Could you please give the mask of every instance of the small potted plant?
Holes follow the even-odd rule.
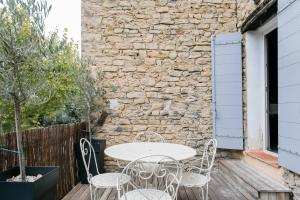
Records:
[[[39,199],[46,200],[54,199],[55,191],[59,176],[59,168],[55,166],[47,167],[27,167],[25,154],[23,149],[21,124],[22,125],[22,107],[29,104],[40,105],[50,100],[55,90],[52,84],[56,76],[54,68],[56,59],[67,48],[67,44],[66,40],[60,40],[56,33],[45,34],[45,19],[48,15],[51,8],[45,1],[25,0],[0,0],[0,97],[14,105],[15,121],[15,129],[17,141],[17,150],[13,151],[18,154],[19,160],[19,166],[0,173],[0,199],[5,200],[35,200]]]
[[[95,151],[97,164],[99,168],[99,172],[102,173],[104,172],[104,150],[106,145],[106,141],[102,139],[92,138],[97,126],[101,126],[104,122],[107,115],[107,113],[103,110],[105,102],[104,96],[105,92],[99,85],[99,83],[102,79],[102,73],[96,69],[92,70],[92,63],[90,59],[81,59],[78,63],[80,64],[76,66],[73,75],[76,86],[77,84],[79,94],[79,98],[75,101],[77,105],[82,111],[84,120],[87,122],[87,126],[86,130],[82,130],[90,141]],[[79,143],[75,143],[75,150],[79,171],[79,176],[81,183],[88,184],[87,180],[85,168],[83,162]],[[91,162],[90,171],[92,174],[96,175],[97,171],[93,162]]]

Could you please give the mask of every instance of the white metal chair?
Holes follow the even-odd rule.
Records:
[[[180,184],[180,186],[189,187],[199,187],[201,190],[202,199],[208,199],[208,186],[209,182],[211,179],[210,174],[214,163],[217,146],[217,142],[215,139],[211,139],[206,143],[204,148],[202,157],[200,160],[200,165],[199,167],[195,166],[186,166],[185,168],[185,172],[183,172],[182,177]],[[204,186],[205,188],[205,196],[204,193]]]
[[[80,146],[82,157],[86,171],[87,175],[87,179],[90,185],[90,190],[91,200],[95,200],[99,198],[98,195],[97,190],[100,188],[117,188],[117,180],[121,175],[121,173],[106,173],[100,174],[99,172],[94,149],[90,142],[85,138],[81,138],[80,141]],[[90,173],[90,169],[93,164],[96,167],[97,175],[93,175]],[[122,181],[118,184],[124,183],[124,184],[128,182],[130,178],[130,177],[125,175],[122,177]]]
[[[118,180],[118,200],[173,200],[177,198],[177,194],[180,180],[178,178],[181,173],[181,169],[177,161],[170,157],[158,155],[154,155],[141,158],[129,163],[123,170],[122,175]],[[174,163],[176,163],[177,169],[175,172],[173,167],[171,172],[169,169],[169,163],[172,162],[174,168]],[[130,176],[130,180],[127,184],[123,184],[124,180],[123,179],[126,175]],[[144,165],[150,163],[155,163],[155,167],[150,170],[148,168],[149,165]]]
[[[155,132],[151,131],[145,131],[140,133],[139,133],[134,137],[133,142],[163,142],[161,143],[165,142],[163,137],[159,134]]]
[[[159,142],[163,143],[165,142],[163,137],[159,134],[155,132],[151,131],[143,131],[145,132],[141,132],[136,135],[133,140],[133,143],[142,142]],[[128,163],[129,162],[121,161],[117,160],[117,164],[120,169],[124,169],[124,168]],[[150,166],[150,163],[149,164]]]
[[[144,131],[139,133],[134,137],[133,142],[158,142],[163,143],[165,142],[163,136],[158,133],[151,131]],[[143,165],[146,169],[150,169],[156,165],[155,163],[147,163]]]

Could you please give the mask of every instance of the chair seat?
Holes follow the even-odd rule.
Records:
[[[201,187],[205,185],[205,184],[209,182],[209,178],[208,177],[198,173],[189,172],[185,172],[184,174],[183,172],[182,178],[180,182],[181,187],[182,186],[191,187]]]
[[[172,200],[171,196],[167,193],[166,192],[154,189],[135,189],[137,190],[130,191],[126,193],[125,192],[126,197],[123,195],[120,200],[151,200]]]
[[[112,188],[117,187],[118,183],[117,182],[118,177],[121,177],[122,175],[122,184],[129,182],[130,178],[130,176],[119,173],[104,173],[92,177],[91,179],[91,183],[94,187],[103,188]]]

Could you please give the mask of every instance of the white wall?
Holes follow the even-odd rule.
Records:
[[[246,54],[247,94],[247,123],[248,131],[247,129],[248,137],[248,144],[245,145],[249,149],[263,149],[263,137],[265,133],[265,78],[264,55],[264,43],[263,36],[260,32],[256,31],[251,31],[246,33]]]
[[[266,120],[266,83],[266,67],[265,44],[265,35],[277,27],[277,20],[275,16],[273,19],[272,19],[260,28],[254,31],[250,31],[246,33],[246,63],[247,85],[247,129],[248,138],[246,146],[247,149],[266,149],[266,127],[267,129]]]

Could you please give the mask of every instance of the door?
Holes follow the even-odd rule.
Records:
[[[277,41],[278,39],[277,28],[269,33],[265,36],[266,44],[266,76],[267,74],[266,81],[266,103],[267,111],[266,115],[267,121],[266,119],[267,124],[266,139],[266,149],[275,153],[279,152],[278,151],[278,45]]]

